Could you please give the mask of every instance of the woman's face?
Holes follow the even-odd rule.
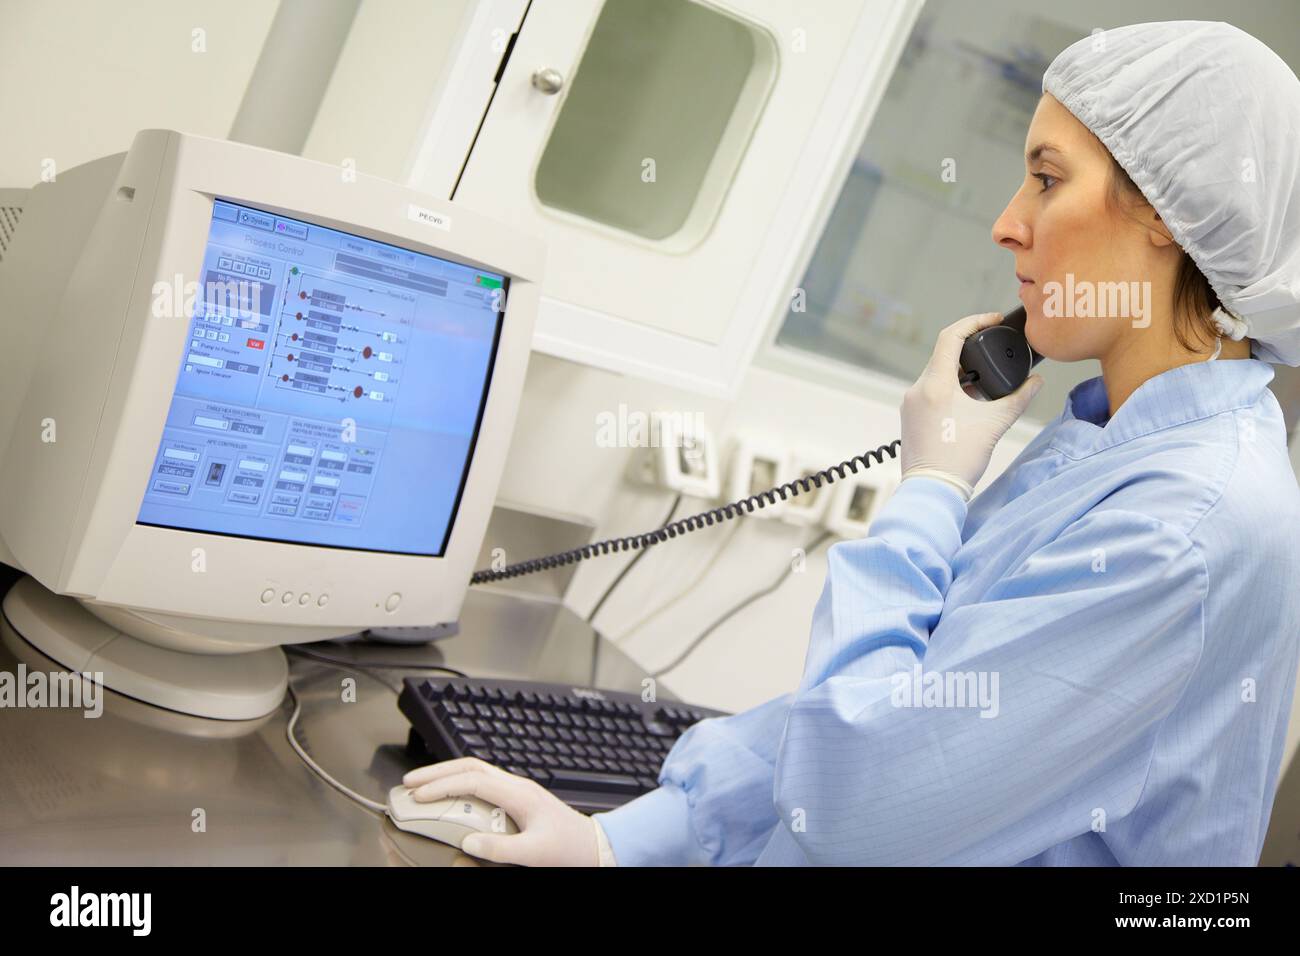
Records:
[[[1041,97],[1026,137],[1026,171],[1024,182],[993,225],[993,240],[1013,253],[1017,276],[1033,281],[1021,283],[1020,296],[1027,313],[1026,335],[1036,351],[1053,360],[1074,361],[1105,356],[1128,336],[1144,332],[1150,322],[1152,300],[1168,293],[1163,282],[1150,281],[1164,274],[1178,259],[1171,257],[1169,236],[1149,205],[1130,206],[1127,215],[1107,204],[1112,160],[1103,143],[1049,93]],[[1078,294],[1088,283],[1094,291],[1091,316]],[[1127,283],[1128,303],[1116,298],[1114,283]],[[1055,284],[1059,294],[1054,300],[1050,295]]]

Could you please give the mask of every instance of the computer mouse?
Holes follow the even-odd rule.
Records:
[[[396,827],[404,831],[426,837],[460,848],[466,835],[477,832],[514,834],[520,832],[515,822],[499,808],[476,797],[464,796],[429,802],[417,802],[409,788],[400,785],[390,789],[387,812]]]

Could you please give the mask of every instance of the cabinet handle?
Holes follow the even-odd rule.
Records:
[[[553,95],[562,89],[565,80],[560,72],[552,68],[542,68],[532,73],[531,82],[533,87],[546,94]]]

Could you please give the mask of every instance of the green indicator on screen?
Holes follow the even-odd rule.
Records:
[[[486,288],[500,288],[502,284],[501,280],[481,275],[476,275],[476,284]]]

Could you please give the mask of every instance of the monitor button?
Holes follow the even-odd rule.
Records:
[[[391,612],[395,611],[401,602],[401,597],[400,593],[394,593],[389,595],[386,601],[385,606],[386,611]]]
[[[329,599],[327,594],[321,594],[317,600],[318,607],[325,607]]]
[[[275,593],[274,589],[270,588],[266,588],[261,594],[261,603],[266,604],[270,603],[274,599]]]
[[[290,591],[285,591],[281,596],[282,604],[288,605],[292,603],[294,599],[294,594]]]
[[[299,595],[298,603],[302,606],[306,606],[310,601],[310,594],[305,592]]]

